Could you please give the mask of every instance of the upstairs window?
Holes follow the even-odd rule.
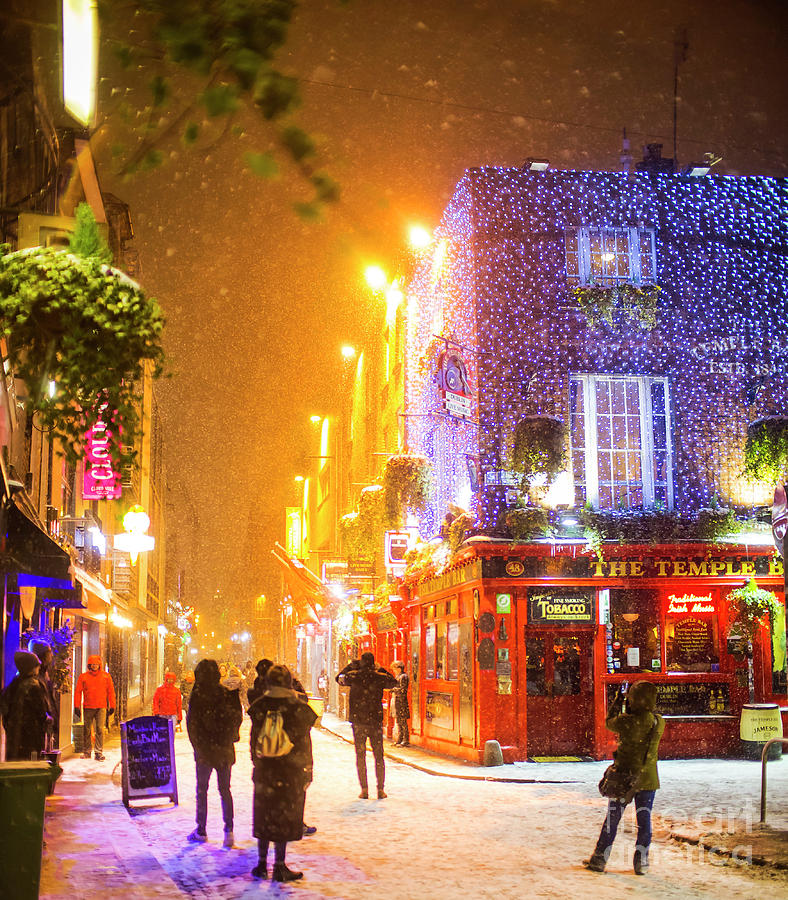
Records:
[[[656,505],[672,508],[672,459],[667,380],[662,377],[582,375],[570,379],[570,434],[576,505],[582,505],[589,501],[594,507],[604,509],[633,508]]]
[[[595,228],[584,226],[565,230],[565,246],[567,278],[571,283],[582,285],[595,284],[603,286],[624,283],[645,284],[655,282],[655,236],[653,230],[633,228]]]

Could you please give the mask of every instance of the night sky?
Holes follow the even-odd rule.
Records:
[[[130,203],[145,288],[160,300],[169,321],[165,339],[173,377],[160,384],[174,541],[169,546],[185,563],[187,598],[204,610],[213,591],[245,600],[280,589],[268,550],[283,537],[283,506],[299,502],[293,479],[305,454],[319,452],[308,415],[336,411],[341,344],[364,341],[365,310],[374,302],[360,276],[369,261],[392,267],[411,221],[434,226],[464,169],[482,165],[520,166],[528,156],[547,157],[553,168],[619,170],[622,128],[627,127],[636,161],[645,142],[663,142],[665,156],[672,156],[674,37],[685,27],[689,49],[680,69],[677,158],[682,166],[709,152],[722,157],[717,174],[788,175],[785,58],[788,6],[783,0],[639,0],[626,4],[609,0],[358,0],[304,2],[281,59],[282,68],[301,79],[304,102],[296,120],[318,138],[326,167],[342,184],[342,202],[318,225],[305,225],[290,211],[293,200],[306,199],[306,190],[285,170],[277,182],[262,181],[243,169],[242,152],[266,149],[270,137],[253,115],[241,116],[245,136],[187,150],[172,142],[164,167],[126,181],[113,177],[107,129],[95,136],[102,186]],[[127,78],[106,66],[102,92],[106,102]]]

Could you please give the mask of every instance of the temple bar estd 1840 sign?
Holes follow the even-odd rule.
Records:
[[[528,590],[528,620],[530,624],[551,623],[593,623],[594,601],[594,590],[579,588],[546,589],[532,588]]]

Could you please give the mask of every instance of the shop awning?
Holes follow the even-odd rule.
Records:
[[[300,622],[306,622],[319,623],[320,612],[325,605],[329,598],[326,587],[320,579],[297,559],[289,556],[284,547],[277,543],[271,552],[282,570],[286,583]]]
[[[74,566],[73,571],[74,577],[81,590],[84,611],[81,616],[99,621],[106,621],[112,598],[112,591],[98,579],[80,567]]]
[[[36,591],[36,599],[46,607],[78,610],[85,608],[82,599],[81,587],[72,583],[70,579],[51,578],[39,575],[19,572],[16,577],[17,586],[20,591],[32,589]]]
[[[10,499],[6,499],[2,509],[3,527],[0,531],[0,548],[6,568],[11,571],[40,575],[49,578],[70,582],[71,559],[69,554],[50,536],[38,521],[33,507],[24,491],[19,491]]]

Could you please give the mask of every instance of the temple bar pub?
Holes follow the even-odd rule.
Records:
[[[450,571],[412,586],[404,609],[412,684],[412,741],[436,751],[479,762],[487,739],[500,742],[506,761],[566,756],[610,758],[616,739],[604,726],[608,701],[623,683],[645,678],[658,686],[658,708],[668,721],[660,753],[667,758],[734,755],[738,752],[740,709],[750,700],[745,642],[729,634],[727,593],[755,578],[758,586],[776,593],[784,615],[771,631],[764,627],[753,648],[754,701],[786,704],[786,673],[783,564],[771,549],[762,546],[691,544],[606,546],[599,558],[579,544],[518,544],[473,538]]]

